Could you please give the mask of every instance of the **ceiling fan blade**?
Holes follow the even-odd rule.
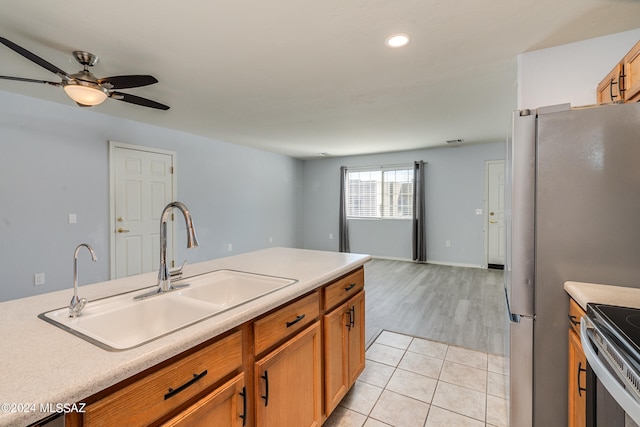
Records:
[[[0,79],[29,82],[46,84],[54,86],[61,86],[61,83],[57,82],[33,79],[17,77],[7,76],[0,76]]]
[[[102,78],[97,80],[98,84],[110,84],[112,87],[112,89],[121,89],[132,88],[150,85],[159,82],[155,77],[148,75],[123,75],[121,76],[115,76]]]
[[[0,37],[0,42],[24,57],[57,75],[62,76],[69,78],[69,75],[63,70],[59,68],[40,57],[16,44],[6,39],[7,38]]]
[[[110,92],[109,97],[118,100],[142,106],[163,110],[168,110],[170,107],[152,100],[129,94],[120,92]]]

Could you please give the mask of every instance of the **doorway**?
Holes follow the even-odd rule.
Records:
[[[486,162],[485,170],[486,180],[486,222],[485,226],[486,246],[486,264],[488,268],[504,269],[506,250],[506,235],[504,214],[505,174],[505,165],[504,160],[492,160]]]
[[[119,278],[153,271],[159,269],[160,238],[160,216],[164,207],[176,198],[176,182],[175,169],[176,153],[152,148],[119,143],[110,141],[110,221],[111,251],[111,279]],[[174,260],[173,232],[169,232],[167,238],[167,259],[172,267]],[[169,219],[173,221],[173,215]]]

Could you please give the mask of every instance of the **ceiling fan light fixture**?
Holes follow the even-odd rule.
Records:
[[[405,46],[409,43],[410,39],[410,37],[406,34],[395,34],[390,36],[386,39],[385,43],[388,47],[393,48],[401,47]]]
[[[63,88],[67,95],[77,103],[88,106],[93,106],[98,105],[105,101],[108,96],[107,91],[98,86],[97,88],[87,83],[77,82],[72,81],[65,84]]]

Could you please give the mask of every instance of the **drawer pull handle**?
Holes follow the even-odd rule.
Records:
[[[268,406],[269,393],[269,389],[268,372],[266,369],[263,376],[262,374],[261,378],[265,380],[265,394],[260,397],[265,400],[265,407]]]
[[[587,371],[586,369],[582,368],[582,362],[579,362],[578,369],[577,381],[578,389],[578,393],[581,398],[582,396],[582,391],[585,391],[586,393],[587,389],[586,388],[581,386],[581,380],[580,382],[581,373],[584,372],[586,373]]]
[[[240,397],[241,395],[243,399],[243,412],[239,417],[243,420],[242,425],[243,427],[246,426],[247,414],[247,402],[246,391],[246,387],[243,387],[242,392],[239,393]]]
[[[351,283],[348,287],[344,288],[346,292],[351,291],[349,290],[353,289],[356,285],[355,281],[354,283]]]
[[[286,321],[286,326],[287,328],[290,327],[299,322],[303,319],[304,319],[305,315],[306,314],[304,314],[297,316],[293,321],[287,322]]]
[[[576,326],[580,325],[580,321],[576,320],[577,318],[576,316],[570,315],[568,316],[571,323],[575,326]]]
[[[204,370],[201,374],[193,374],[193,378],[184,384],[179,387],[175,389],[171,388],[168,389],[168,393],[165,394],[164,399],[166,400],[174,396],[192,385],[207,375],[208,371]]]

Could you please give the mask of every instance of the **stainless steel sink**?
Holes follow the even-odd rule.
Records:
[[[70,318],[68,306],[40,314],[40,318],[105,349],[114,351],[130,349],[189,326],[292,284],[297,280],[229,270],[219,270],[185,279],[175,284],[189,284],[188,287],[141,300],[134,300],[139,291],[124,294],[88,302],[80,317]]]

